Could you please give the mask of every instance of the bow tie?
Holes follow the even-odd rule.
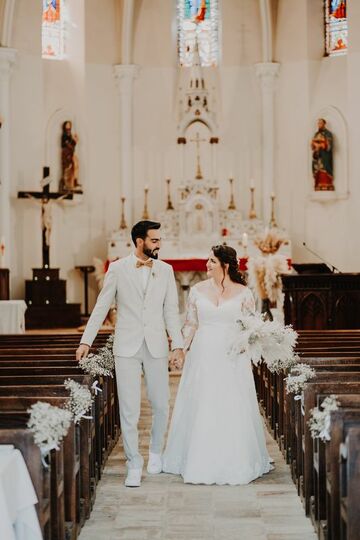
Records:
[[[137,260],[136,263],[136,268],[139,268],[144,266],[150,268],[152,268],[153,264],[153,260],[151,259],[146,260],[148,261],[143,261]]]

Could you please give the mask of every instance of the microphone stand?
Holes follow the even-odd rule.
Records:
[[[308,247],[304,241],[302,244],[308,251],[314,255],[319,259],[331,269],[332,273],[342,273],[339,269],[324,259],[315,252]]]

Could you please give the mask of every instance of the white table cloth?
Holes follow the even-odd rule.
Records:
[[[2,540],[42,540],[42,534],[35,508],[34,506],[37,502],[37,497],[33,486],[24,460],[20,451],[9,445],[0,445],[0,536]]]
[[[15,334],[24,333],[25,329],[25,312],[27,308],[26,304],[24,300],[4,300],[0,302],[0,334]]]

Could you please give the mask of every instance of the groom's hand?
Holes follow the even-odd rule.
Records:
[[[86,344],[82,343],[82,345],[81,343],[76,351],[76,360],[79,361],[83,358],[86,358],[89,352],[90,348],[90,346]]]
[[[174,349],[171,354],[170,363],[171,366],[177,368],[175,369],[181,370],[183,366],[185,357],[183,350],[184,349]]]

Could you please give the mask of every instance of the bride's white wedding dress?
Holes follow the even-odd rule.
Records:
[[[186,483],[203,484],[246,484],[272,469],[266,446],[264,428],[258,405],[250,359],[244,360],[227,354],[230,345],[240,328],[236,322],[243,315],[254,311],[254,300],[251,292],[246,286],[230,299],[224,300],[217,307],[207,294],[209,281],[205,281],[193,287],[190,292],[185,323],[183,331],[187,347],[192,346],[187,354],[175,404],[166,448],[163,458],[163,471],[181,475]]]

